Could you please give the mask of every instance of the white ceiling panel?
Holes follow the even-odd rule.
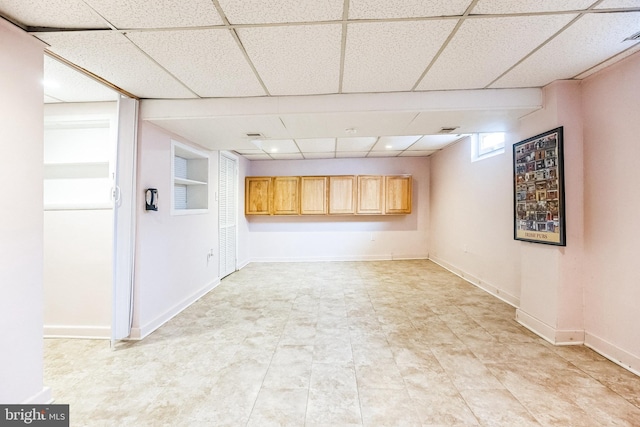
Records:
[[[419,0],[350,0],[349,5],[349,19],[372,19],[395,18],[420,17],[431,17],[438,16],[459,15],[463,14],[471,2],[471,0],[433,0],[429,1]]]
[[[18,22],[23,25],[34,27],[65,28],[85,28],[90,29],[109,28],[107,23],[97,14],[81,0],[49,0],[45,1],[39,0],[0,0],[0,9],[2,13],[11,19]],[[35,9],[39,13],[33,13]]]
[[[270,160],[273,158],[267,154],[247,154],[242,156],[246,158],[249,160]]]
[[[411,136],[384,136],[380,138],[373,148],[373,150],[377,151],[384,150],[396,150],[401,151],[406,149],[420,139],[423,135],[415,135]]]
[[[622,8],[629,8],[640,7],[640,0],[605,0],[594,8],[596,9]]]
[[[305,1],[295,0],[241,0],[218,0],[230,24],[288,23],[297,22],[304,22],[341,20],[344,0]]]
[[[270,153],[271,158],[275,160],[303,160],[304,158],[302,154],[300,153]]]
[[[376,142],[378,138],[376,137],[352,137],[348,138],[337,138],[337,151],[356,152],[358,151],[363,152],[367,152],[373,147]]]
[[[292,26],[238,29],[239,36],[250,58],[258,71],[271,95],[281,95],[335,93],[338,91],[339,79],[341,39],[341,25],[314,25],[312,26]]]
[[[419,140],[414,144],[407,149],[407,152],[415,151],[419,152],[428,151],[433,151],[441,149],[446,146],[460,139],[465,137],[467,135],[454,134],[449,135],[425,135]]]
[[[589,14],[584,16],[561,34],[524,61],[494,84],[494,88],[507,87],[543,86],[555,80],[571,78],[628,48],[633,46],[635,42],[623,42],[623,40],[636,30],[640,24],[640,11],[631,13],[609,13]]]
[[[39,33],[37,37],[51,45],[49,49],[53,52],[88,70],[121,88],[142,98],[195,98],[194,94],[169,75],[146,56],[125,37],[119,33],[111,31],[92,31],[90,32]]]
[[[366,157],[369,152],[370,151],[360,151],[358,152],[336,152],[336,158],[361,158]]]
[[[370,151],[367,156],[368,157],[396,157],[403,152],[399,150],[383,150],[381,151]]]
[[[126,36],[197,94],[201,97],[261,96],[266,94],[228,29],[216,30],[164,31],[130,32]]]
[[[520,0],[516,1],[510,0],[479,0],[473,9],[471,14],[497,14],[520,13],[545,12],[575,10],[588,8],[596,0]]]
[[[364,136],[397,135],[406,134],[405,130],[417,114],[413,112],[372,112],[370,113],[337,113],[315,114],[296,114],[282,115],[281,119],[293,138],[347,136],[346,129],[355,129],[358,135]]]
[[[234,117],[208,117],[192,119],[155,119],[149,121],[161,127],[184,137],[191,141],[213,150],[255,149],[257,148],[246,135],[246,133],[260,132],[271,138],[288,138],[288,133],[277,116],[238,116]]]
[[[300,151],[297,146],[294,140],[288,139],[284,140],[265,140],[255,141],[254,144],[266,152],[272,155],[276,153],[281,154],[299,153]]]
[[[310,153],[314,152],[319,153],[334,152],[336,148],[336,138],[315,138],[313,139],[296,139],[296,142],[300,150],[305,153]]]
[[[499,76],[571,21],[577,15],[569,14],[558,15],[477,19],[467,20],[463,23],[454,37],[418,86],[417,90],[432,90],[468,88],[484,88]],[[535,31],[522,31],[523,28],[535,28]],[[503,48],[508,45],[508,49]]]
[[[84,102],[107,101],[116,101],[119,95],[113,90],[80,73],[61,63],[45,55],[44,58],[44,74],[46,77],[44,84],[45,102]]]
[[[139,28],[160,28],[222,25],[223,23],[211,0],[134,0],[85,0],[118,29]]]
[[[436,21],[363,23],[348,25],[344,65],[343,92],[368,92],[407,91],[412,89],[456,24],[456,20]]]
[[[433,151],[410,151],[408,150],[401,153],[400,153],[398,157],[427,157],[436,152],[435,150]]]
[[[519,118],[535,110],[536,109],[524,109],[522,110],[486,110],[474,111],[470,110],[464,111],[424,112],[419,114],[416,118],[407,128],[406,133],[427,135],[428,134],[437,134],[444,127],[459,127],[454,131],[460,134],[480,132],[492,132],[507,131],[514,128],[517,124]]]

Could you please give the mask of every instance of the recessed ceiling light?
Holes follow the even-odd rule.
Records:
[[[392,149],[393,147],[393,146],[389,144],[384,147],[387,149]]]
[[[275,153],[279,150],[278,149],[274,147],[275,148],[271,148],[270,151],[270,152]]]
[[[43,80],[42,83],[45,88],[50,89],[55,89],[60,87],[61,86],[59,82],[52,80]]]

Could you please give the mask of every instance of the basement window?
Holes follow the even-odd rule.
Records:
[[[505,132],[495,132],[493,133],[478,133],[473,135],[471,141],[471,160],[474,161],[480,160],[504,153],[505,149]]]

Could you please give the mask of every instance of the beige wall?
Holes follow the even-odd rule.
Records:
[[[0,354],[0,402],[7,404],[14,403],[45,403],[51,399],[51,391],[43,386],[43,254],[43,89],[40,83],[43,77],[43,45],[21,30],[5,21],[0,19],[0,120],[0,144],[2,151],[0,158],[0,177],[3,193],[0,199],[0,324],[2,347]]]
[[[521,119],[519,126],[508,134],[507,150],[504,155],[474,163],[469,162],[469,141],[463,141],[440,152],[432,157],[431,192],[430,257],[518,307],[518,320],[551,342],[568,344],[583,342],[632,370],[640,371],[640,332],[636,326],[640,297],[640,269],[635,256],[640,227],[635,218],[640,202],[636,187],[638,168],[634,165],[640,154],[638,139],[640,132],[640,53],[583,81],[559,81],[544,88],[544,108]],[[559,247],[513,241],[512,144],[559,126],[564,127],[567,247]]]
[[[640,169],[637,162],[640,157],[640,54],[636,54],[584,81],[583,92],[585,164],[584,171],[585,201],[585,222],[584,226],[585,246],[585,292],[584,296],[586,337],[587,343],[640,371],[640,263],[638,259],[638,245],[640,241],[640,223],[637,218],[640,207],[640,192],[637,187],[640,180]]]

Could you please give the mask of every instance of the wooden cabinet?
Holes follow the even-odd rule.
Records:
[[[329,214],[355,214],[355,176],[329,176]]]
[[[384,185],[383,176],[358,176],[357,201],[357,214],[383,214],[383,207],[384,197],[383,199]]]
[[[396,176],[386,176],[385,179],[386,198],[385,203],[385,214],[410,214],[412,205],[411,201],[412,191],[412,177],[409,175],[400,175]]]
[[[317,176],[315,177],[300,177],[300,214],[305,215],[324,215],[328,213],[327,194],[327,189],[328,177]]]
[[[246,177],[245,184],[245,215],[387,215],[410,214],[412,210],[412,175],[366,175],[356,176],[306,176]]]
[[[300,178],[288,176],[289,177],[273,177],[273,205],[272,213],[275,215],[295,215],[299,214],[299,186]]]
[[[245,182],[245,215],[270,215],[271,211],[272,185],[272,177],[246,177]]]

